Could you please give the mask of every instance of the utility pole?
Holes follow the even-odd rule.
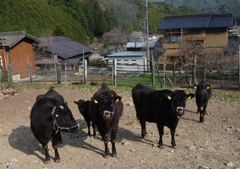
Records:
[[[146,0],[146,40],[147,54],[147,60],[149,61],[150,60],[149,49],[149,35],[148,20],[148,0]]]
[[[147,60],[150,61],[151,61],[151,65],[149,65],[152,69],[151,68],[152,74],[152,87],[155,87],[155,79],[154,68],[154,64],[153,55],[152,53],[151,58],[150,58],[149,43],[149,31],[148,16],[148,0],[146,0],[146,38],[147,42],[146,40],[147,54]],[[149,63],[148,61],[147,63]]]

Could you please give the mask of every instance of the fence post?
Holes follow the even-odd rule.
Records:
[[[87,82],[87,60],[83,59],[83,77],[82,75],[83,79],[83,84],[85,85]]]
[[[240,92],[240,46],[239,44],[239,49],[237,50],[239,50],[238,63],[238,89]]]
[[[62,83],[61,78],[61,65],[59,62],[57,65],[56,63],[57,77],[57,84],[61,84]]]
[[[116,83],[117,79],[116,81],[117,74],[117,70],[116,72],[117,67],[116,64],[117,66],[116,59],[113,59],[113,63],[112,76],[112,82],[113,86],[117,86],[117,81]]]
[[[152,74],[152,87],[155,88],[156,87],[155,82],[155,68],[153,56],[153,51],[151,51],[151,60]]]
[[[29,73],[30,83],[33,84],[32,73],[32,65],[30,61],[28,65],[29,69]]]
[[[8,66],[8,82],[11,83],[13,82],[12,75],[12,65],[10,63]]]
[[[0,67],[0,83],[2,83],[2,69]]]

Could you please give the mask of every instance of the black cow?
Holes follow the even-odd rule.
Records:
[[[91,136],[90,123],[91,122],[92,122],[93,134],[93,136],[96,136],[95,125],[95,124],[92,120],[89,114],[89,110],[90,100],[84,101],[86,100],[77,100],[79,101],[74,101],[74,103],[78,105],[79,112],[83,115],[85,121],[86,121],[88,128],[88,135]]]
[[[141,112],[142,107],[141,105],[145,103],[145,100],[148,94],[154,91],[157,91],[153,88],[151,88],[145,87],[145,86],[141,84],[137,84],[132,90],[132,97],[135,107],[136,112]],[[142,130],[141,133],[143,138],[144,138],[146,134],[147,136],[146,126],[146,122],[145,118],[138,117],[140,114],[141,113],[137,113],[137,117],[139,119],[141,126]],[[153,120],[148,119],[149,122],[152,122]]]
[[[175,131],[179,120],[178,116],[184,115],[185,111],[186,103],[186,99],[190,99],[194,97],[193,93],[186,94],[183,90],[177,90],[173,91],[169,90],[156,90],[145,88],[139,89],[139,84],[132,89],[132,96],[136,110],[136,115],[140,122],[142,131],[142,137],[144,138],[146,134],[146,121],[149,122],[157,123],[157,127],[160,135],[159,142],[159,146],[160,148],[163,144],[162,138],[164,133],[164,126],[166,126],[170,129],[171,133],[171,142],[173,149],[176,145],[175,140],[174,134],[175,136]],[[134,100],[139,97],[139,101]]]
[[[200,113],[200,121],[201,123],[204,122],[204,115],[206,114],[206,110],[208,103],[208,102],[212,95],[212,91],[209,84],[205,84],[207,83],[203,80],[197,85],[195,85],[196,90],[195,93],[197,109],[197,113]],[[201,109],[202,108],[204,109]]]
[[[115,144],[116,134],[118,130],[119,121],[123,111],[123,104],[121,100],[121,96],[118,96],[116,92],[113,90],[108,88],[106,84],[103,84],[101,88],[95,93],[91,99],[90,107],[90,115],[93,121],[96,125],[99,132],[104,142],[105,148],[105,152],[104,156],[105,158],[110,154],[108,146],[108,134],[111,133],[111,136],[110,141],[112,144],[112,154],[113,158],[117,154]]]
[[[64,102],[64,98],[58,93],[55,90],[51,89],[45,94],[41,95],[40,94],[37,98],[35,103],[32,108],[30,116],[31,123],[30,121],[31,130],[36,138],[42,145],[44,149],[45,153],[45,163],[50,163],[50,156],[48,150],[48,143],[52,138],[52,146],[55,152],[55,162],[60,163],[60,157],[58,152],[57,145],[62,143],[61,131],[67,131],[75,133],[78,132],[79,125],[76,122],[73,116],[71,111],[68,107],[66,102]]]

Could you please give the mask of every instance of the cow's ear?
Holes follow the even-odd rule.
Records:
[[[193,98],[195,95],[193,93],[189,93],[188,95],[187,93],[187,98],[188,100]]]
[[[98,102],[95,98],[94,100],[94,103],[97,104],[98,104]]]
[[[121,96],[117,96],[115,99],[116,104],[117,103],[121,100]]]
[[[207,90],[210,89],[210,85],[206,85],[206,88]]]

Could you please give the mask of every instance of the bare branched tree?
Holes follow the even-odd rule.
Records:
[[[182,42],[180,50],[181,50],[181,56],[179,57],[178,64],[178,68],[181,69],[187,73],[192,75],[192,77],[196,77],[196,72],[194,72],[193,66],[196,66],[198,71],[197,73],[200,79],[205,79],[207,74],[208,73],[214,71],[216,72],[217,77],[221,82],[221,87],[223,87],[223,82],[224,78],[233,68],[237,66],[238,60],[237,61],[238,58],[236,52],[232,50],[228,47],[222,48],[217,49],[209,48],[201,43],[196,41],[186,41]],[[191,79],[193,79],[194,78],[189,78],[190,84],[191,86]],[[196,80],[195,83],[197,83]]]
[[[226,75],[231,75],[232,70],[237,67],[238,61],[238,57],[236,52],[227,47],[224,48],[222,48],[221,51],[212,53],[214,52],[213,51],[207,50],[203,58],[204,62],[203,62],[205,66],[208,71],[215,71],[218,79],[221,81],[221,88],[223,88],[223,85],[224,77],[226,77]]]
[[[100,40],[104,45],[104,46],[108,47],[106,46],[115,46],[115,50],[116,52],[120,50],[121,52],[124,48],[124,44],[125,45],[128,43],[126,42],[133,41],[138,41],[138,37],[131,34],[126,34],[122,31],[123,30],[119,28],[115,28],[113,29],[109,32],[104,33],[101,39]]]

